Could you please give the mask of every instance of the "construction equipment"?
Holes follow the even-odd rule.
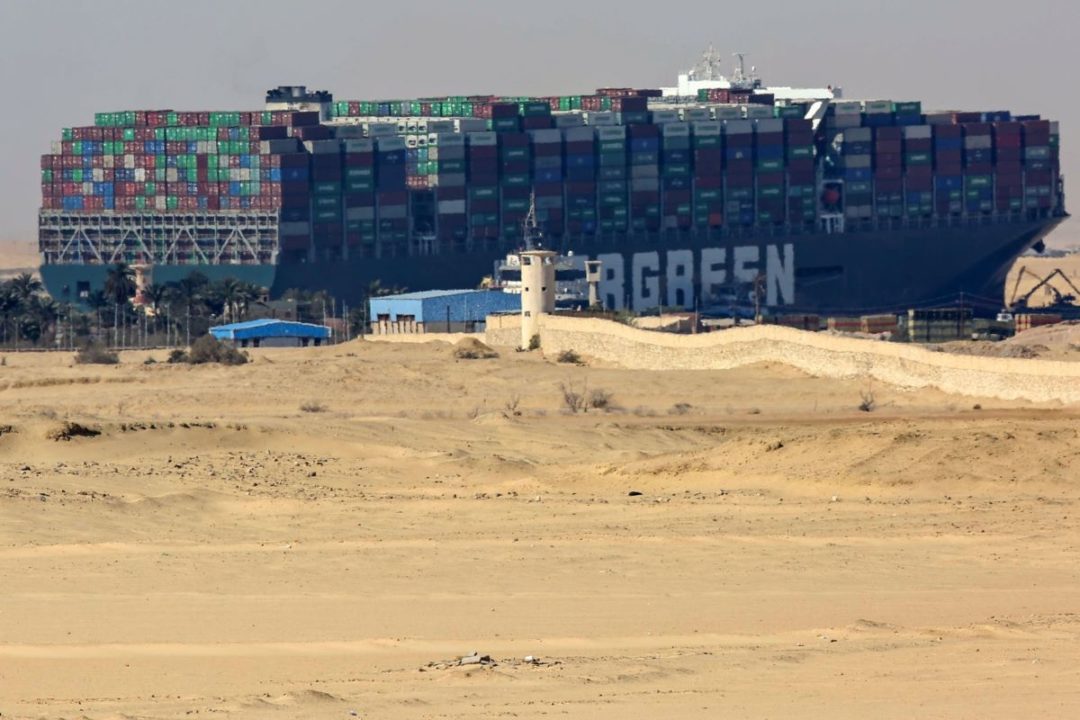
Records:
[[[1056,268],[1043,278],[1023,266],[1019,270],[1006,311],[1010,313],[1029,308],[1028,302],[1040,289],[1047,288],[1054,298],[1054,302],[1046,307],[1050,308],[1076,306],[1077,299],[1080,295],[1080,290],[1060,268]],[[1022,295],[1019,295],[1020,286],[1025,276],[1029,276],[1037,281],[1036,285]],[[1051,283],[1055,278],[1059,278],[1072,290],[1072,294],[1065,294]]]

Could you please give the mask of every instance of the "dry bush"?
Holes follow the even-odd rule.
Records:
[[[589,393],[588,402],[588,406],[593,409],[602,410],[610,409],[613,405],[613,394],[606,390],[598,388]]]
[[[580,391],[576,390],[572,383],[561,383],[559,387],[561,394],[564,409],[568,411],[572,414],[576,414],[580,412],[587,412],[588,407],[587,396],[587,386]]]
[[[75,362],[78,364],[87,364],[114,365],[119,363],[119,356],[99,343],[89,343],[77,351],[75,355]]]
[[[582,359],[578,353],[571,349],[567,349],[559,353],[557,357],[557,362],[564,364],[572,364],[579,365],[583,363]]]
[[[241,365],[248,362],[248,356],[234,348],[219,341],[211,335],[205,335],[194,342],[191,347],[187,361],[192,364],[208,364],[215,363],[225,365]]]
[[[869,413],[874,411],[876,407],[876,401],[872,390],[861,392],[861,401],[857,408],[863,412]]]
[[[640,417],[655,417],[657,414],[655,410],[649,407],[645,406],[637,406],[633,411],[633,415]]]
[[[514,416],[519,416],[523,413],[519,410],[520,400],[520,396],[516,395],[512,395],[505,403],[505,410],[510,414]]]
[[[693,407],[690,403],[677,403],[669,409],[668,414],[671,415],[687,415],[692,411]]]
[[[530,339],[527,350],[531,351],[538,350],[541,346],[541,339],[539,334],[534,334]]]
[[[467,360],[486,359],[494,359],[498,357],[498,353],[485,344],[473,338],[468,338],[459,342],[455,347],[453,354],[454,358]]]
[[[317,401],[309,401],[300,405],[300,411],[307,413],[321,413],[327,411],[327,407]]]

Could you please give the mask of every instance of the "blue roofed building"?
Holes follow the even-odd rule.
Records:
[[[307,346],[311,344],[318,346],[330,340],[332,336],[332,329],[326,326],[267,318],[213,327],[209,332],[219,341],[231,343],[240,347],[290,347]]]
[[[518,313],[521,309],[521,295],[498,290],[434,290],[371,298],[369,304],[371,331],[375,334],[391,334],[461,332],[478,332],[483,330],[488,315],[503,313]]]

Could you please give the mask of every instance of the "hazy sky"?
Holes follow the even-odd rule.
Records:
[[[259,109],[268,86],[303,83],[347,99],[474,93],[571,94],[606,85],[655,86],[672,83],[711,41],[722,52],[745,51],[768,83],[779,85],[842,85],[848,98],[914,99],[936,109],[1004,109],[1047,116],[1062,122],[1064,173],[1072,178],[1072,206],[1080,210],[1080,4],[1072,0],[851,0],[719,2],[715,0],[645,2],[602,0],[470,0],[463,2],[320,0],[0,0],[0,73],[4,94],[0,117],[0,239],[34,240],[39,191],[39,158],[67,125],[91,125],[94,111],[165,108],[184,110]],[[1080,220],[1059,229],[1059,239],[1080,242]]]

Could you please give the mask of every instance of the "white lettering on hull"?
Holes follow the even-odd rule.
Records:
[[[642,312],[655,308],[662,304],[689,309],[715,302],[717,298],[733,295],[738,303],[750,302],[757,278],[764,275],[765,291],[764,304],[771,308],[795,303],[795,250],[793,244],[702,248],[699,253],[691,250],[670,250],[662,255],[655,251],[636,253],[630,257],[629,277],[624,256],[619,253],[601,254],[597,258],[602,264],[600,298],[608,309],[617,311],[627,309]]]
[[[693,250],[678,250],[667,252],[666,275],[666,286],[667,290],[666,305],[670,307],[693,307],[694,292],[693,287],[693,275],[694,261]]]
[[[615,311],[620,311],[625,309],[626,290],[625,285],[625,272],[623,255],[618,253],[598,255],[597,259],[601,262],[601,279],[599,285],[599,292],[600,300],[606,308]]]
[[[632,287],[633,305],[635,310],[657,307],[660,302],[659,278],[658,273],[660,269],[658,252],[646,252],[633,255],[632,266],[633,288]]]

